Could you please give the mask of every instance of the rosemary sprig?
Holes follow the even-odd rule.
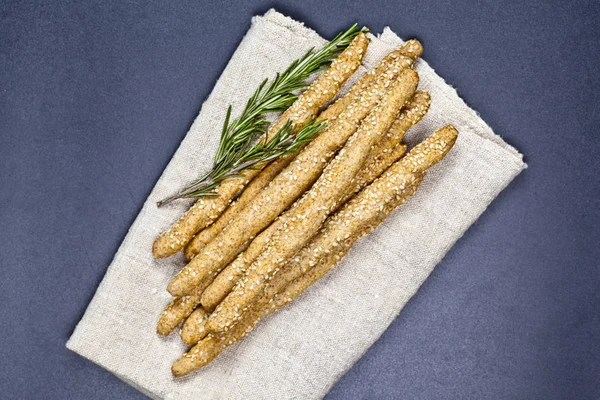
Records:
[[[212,170],[208,172],[179,192],[157,203],[159,207],[177,199],[195,197],[217,195],[214,190],[221,181],[239,175],[241,171],[262,162],[271,160],[282,155],[293,153],[323,128],[323,124],[309,124],[294,136],[291,124],[286,124],[267,143],[265,139],[269,124],[265,117],[268,113],[285,111],[297,98],[295,92],[307,86],[306,79],[312,74],[327,66],[359,33],[358,25],[356,23],[346,31],[339,34],[318,52],[311,48],[302,58],[296,60],[282,73],[277,75],[267,87],[268,79],[264,80],[247,103],[241,115],[230,123],[232,107],[228,107],[217,151],[215,156]]]
[[[255,143],[245,150],[240,157],[227,163],[227,167],[217,167],[201,178],[201,183],[185,190],[177,194],[176,197],[164,199],[163,202],[173,200],[176,198],[191,198],[203,196],[213,196],[217,195],[214,190],[220,181],[239,176],[243,170],[251,168],[257,164],[275,159],[281,156],[295,153],[301,147],[310,141],[318,132],[326,127],[326,121],[316,122],[312,122],[304,127],[294,136],[293,131],[292,124],[288,121],[277,133],[270,141],[260,140]]]

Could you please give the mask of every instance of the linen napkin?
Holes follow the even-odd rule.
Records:
[[[232,103],[234,114],[241,111],[246,100],[265,77],[272,77],[310,48],[322,46],[326,41],[300,23],[271,10],[264,15],[253,18],[251,27],[232,57],[198,116],[131,227],[85,313],[68,342],[67,347],[110,371],[149,396],[158,399],[320,399],[380,336],[450,248],[519,172],[526,167],[520,154],[496,135],[423,60],[418,61],[416,67],[421,79],[420,88],[431,92],[432,105],[425,119],[407,134],[406,140],[411,146],[444,125],[451,123],[461,132],[456,145],[444,160],[430,171],[416,195],[386,220],[375,232],[358,242],[341,264],[289,306],[261,322],[251,334],[239,343],[227,349],[210,365],[182,379],[171,378],[170,366],[186,349],[176,333],[165,339],[154,333],[158,316],[170,299],[165,289],[170,279],[185,263],[181,255],[155,261],[151,254],[153,240],[182,214],[189,203],[180,202],[158,209],[155,202],[172,193],[198,174],[200,166],[210,168],[227,105]],[[403,42],[387,27],[379,37],[373,37],[358,76],[374,66],[384,55]]]

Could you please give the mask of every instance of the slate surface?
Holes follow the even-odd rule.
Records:
[[[600,5],[596,2],[481,2],[371,2],[309,1],[298,3],[251,1],[238,2],[78,1],[52,2],[4,0],[0,5],[0,321],[0,397],[10,399],[141,399],[145,397],[115,377],[64,347],[128,228],[246,30],[252,17],[274,7],[330,37],[355,20],[379,32],[386,24],[404,38],[417,37],[425,44],[425,58],[501,136],[522,151],[529,166],[501,195],[451,251],[381,339],[334,388],[326,399],[486,399],[594,399],[600,397],[600,129]]]

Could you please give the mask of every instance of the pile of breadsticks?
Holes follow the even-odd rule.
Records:
[[[226,347],[239,340],[251,331],[258,321],[291,301],[324,275],[341,260],[357,240],[378,226],[388,214],[415,193],[427,169],[442,159],[455,143],[458,132],[450,125],[441,128],[408,152],[402,140],[406,131],[421,120],[430,107],[429,93],[417,90],[419,78],[412,66],[422,52],[421,44],[413,39],[390,53],[372,70],[359,79],[345,95],[323,109],[336,95],[344,83],[358,68],[368,45],[368,37],[362,32],[297,99],[269,129],[270,136],[289,120],[297,130],[315,119],[327,121],[327,127],[299,152],[243,172],[241,176],[223,181],[216,189],[217,196],[202,197],[167,231],[156,240],[152,251],[156,257],[166,257],[182,249],[190,261],[171,281],[167,289],[175,298],[161,314],[157,330],[162,335],[170,334],[182,321],[181,338],[186,344],[195,346],[173,364],[172,371],[175,376],[184,375],[209,363]]]

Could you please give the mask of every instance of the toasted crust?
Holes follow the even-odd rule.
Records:
[[[180,332],[180,336],[183,342],[187,345],[194,345],[204,338],[207,334],[207,332],[204,328],[205,323],[208,317],[208,313],[201,307],[197,307],[189,316],[185,321]]]
[[[330,67],[315,80],[282,115],[269,129],[267,136],[268,141],[288,121],[292,122],[295,130],[299,130],[317,115],[320,108],[333,98],[343,84],[358,68],[368,45],[368,38],[364,33],[360,33],[340,55],[331,63]],[[160,258],[169,256],[184,248],[190,241],[195,233],[209,225],[219,217],[232,200],[243,188],[267,164],[263,164],[244,171],[239,178],[232,178],[222,182],[215,190],[218,195],[208,198],[201,198],[169,229],[160,235],[153,244],[153,255]]]
[[[442,159],[452,147],[456,139],[457,131],[450,125],[438,131],[409,154],[406,161],[398,161],[378,179],[358,194],[339,211],[328,219],[319,232],[292,261],[286,264],[270,283],[264,292],[237,324],[220,337],[210,334],[197,345],[174,363],[172,370],[174,375],[179,376],[184,375],[209,363],[226,347],[236,342],[248,334],[261,319],[287,304],[305,290],[339,262],[351,247],[353,243],[365,234],[376,228],[392,210],[402,204],[415,192],[423,177],[424,170]],[[340,226],[349,237],[338,242],[336,247],[327,237]],[[421,167],[414,169],[415,163],[411,159],[426,158],[428,162],[420,163]],[[316,257],[311,254],[320,247]]]
[[[296,206],[287,211],[282,217],[283,223],[246,274],[236,285],[234,289],[219,305],[206,323],[206,328],[209,332],[223,333],[236,323],[253,300],[261,293],[268,282],[285,262],[299,250],[316,232],[344,195],[351,187],[354,178],[365,162],[371,148],[389,129],[402,107],[414,95],[418,82],[418,74],[412,70],[403,70],[391,84],[380,102],[365,118],[356,132],[349,139],[308,192],[300,199]]]
[[[253,200],[255,196],[267,186],[293,159],[295,155],[289,155],[280,158],[267,165],[258,175],[251,180],[243,191],[238,199],[234,201],[214,223],[197,233],[189,244],[185,247],[184,252],[185,257],[190,260],[197,254],[228,225],[231,220],[248,204]]]
[[[303,149],[289,166],[285,169],[262,191],[256,196],[254,201],[246,206],[213,241],[207,244],[204,250],[195,257],[190,262],[169,284],[168,291],[175,296],[187,295],[194,287],[208,275],[220,270],[238,255],[241,244],[248,240],[270,224],[274,219],[314,183],[335,153],[358,128],[361,121],[377,103],[391,83],[403,69],[403,61],[397,58],[390,61],[390,67],[385,74],[378,77],[375,83],[358,99],[347,107],[334,122]]]
[[[378,177],[392,164],[402,157],[406,150],[406,146],[399,144],[407,130],[421,120],[429,108],[430,98],[427,92],[417,91],[411,100],[404,106],[388,132],[372,149],[364,166],[359,172],[352,187],[339,204],[345,203],[354,193],[359,191]],[[246,272],[248,268],[261,252],[270,237],[278,228],[280,223],[279,218],[254,239],[246,251],[242,253],[221,272],[202,294],[201,304],[208,310],[213,310],[227,295],[233,288],[237,282]]]

